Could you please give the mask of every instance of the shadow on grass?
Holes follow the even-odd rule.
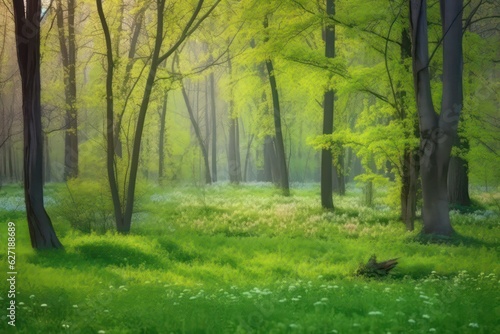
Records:
[[[96,242],[80,245],[75,247],[75,252],[63,250],[39,251],[27,259],[31,263],[45,267],[66,268],[68,269],[85,267],[86,266],[101,267],[116,266],[121,267],[125,266],[138,267],[142,266],[151,267],[165,267],[165,265],[157,256],[146,253],[130,246],[120,245],[104,242]]]
[[[496,248],[500,247],[500,243],[496,242],[490,242],[469,236],[463,235],[455,231],[451,237],[439,235],[429,235],[421,233],[415,236],[409,238],[408,241],[415,242],[426,245],[431,244],[443,245],[454,246],[461,246],[479,248],[483,247],[492,248]]]
[[[172,240],[164,238],[157,239],[157,240],[161,248],[168,252],[168,258],[173,261],[177,262],[186,263],[192,263],[196,261],[203,261],[202,255],[195,251],[186,249],[180,245],[176,242]]]

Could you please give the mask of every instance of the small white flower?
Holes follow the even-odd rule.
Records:
[[[47,304],[44,303],[39,306],[43,307],[47,307]]]
[[[103,330],[100,330],[99,329],[98,334],[104,334],[107,333]]]
[[[426,319],[430,319],[430,316],[427,314],[423,314],[422,317]]]
[[[188,299],[193,300],[197,298],[196,296],[193,296]]]
[[[284,299],[280,299],[279,302],[282,303],[286,302],[287,300],[285,297]]]
[[[29,298],[31,299],[35,298],[35,295],[30,295]]]
[[[469,323],[469,325],[467,326],[474,328],[479,328],[479,327],[478,323]]]
[[[78,308],[78,305],[74,304],[76,305],[73,305],[73,308]]]
[[[102,311],[105,313],[109,313],[109,310],[105,309],[107,310]]]
[[[382,312],[378,311],[371,311],[367,314],[370,315],[376,316],[378,315],[382,315]]]
[[[436,332],[436,329],[435,328],[431,328],[430,327],[429,332]]]
[[[328,298],[324,297],[320,300],[323,302],[327,302],[328,300]]]
[[[413,324],[414,322],[415,324],[415,320],[413,319],[409,319],[408,322]]]
[[[292,298],[292,301],[298,301],[301,299],[299,298],[294,298],[296,297]]]
[[[22,306],[23,304],[24,306],[24,302],[19,302],[18,305]]]

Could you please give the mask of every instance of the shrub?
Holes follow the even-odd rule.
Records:
[[[101,234],[114,228],[113,212],[111,199],[107,188],[104,183],[93,181],[71,180],[67,182],[66,188],[62,188],[54,194],[56,204],[54,205],[53,214],[62,219],[70,223],[71,227],[85,233],[89,233],[93,232]]]

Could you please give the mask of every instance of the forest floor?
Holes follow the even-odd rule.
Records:
[[[142,188],[140,194],[131,234],[126,236],[104,231],[111,222],[104,191],[96,185],[74,183],[68,188],[63,185],[48,185],[46,189],[48,209],[65,250],[36,252],[31,249],[22,203],[22,189],[18,186],[6,186],[0,190],[1,267],[0,294],[0,332],[39,333],[390,333],[500,333],[500,214],[498,210],[499,192],[474,192],[474,199],[481,207],[466,213],[452,212],[451,217],[457,235],[450,240],[430,242],[419,237],[420,221],[416,225],[416,231],[408,233],[397,219],[397,212],[377,198],[372,208],[362,206],[363,193],[358,188],[350,187],[346,196],[333,198],[337,209],[332,213],[320,209],[318,185],[295,185],[291,197],[283,197],[271,186],[259,184],[237,186],[219,185],[208,187]],[[16,329],[8,325],[7,308],[9,304],[7,279],[7,225],[8,221],[16,222]],[[367,261],[373,253],[381,260],[399,257],[399,264],[388,278],[372,279],[354,276],[358,265]]]

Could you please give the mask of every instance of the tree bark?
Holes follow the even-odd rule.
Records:
[[[165,147],[165,129],[166,121],[167,105],[168,91],[164,91],[163,100],[160,117],[159,141],[158,152],[159,156],[158,175],[158,179],[160,184],[162,184],[164,177],[164,169],[165,151],[164,153]]]
[[[456,136],[458,123],[462,105],[462,0],[440,0],[441,14],[443,33],[443,91],[441,107],[441,112],[438,116],[434,109],[431,90],[429,68],[427,21],[427,5],[426,0],[410,0],[410,14],[413,45],[412,49],[414,84],[420,124],[421,151],[420,168],[422,181],[423,207],[422,211],[424,227],[422,233],[450,236],[453,232],[449,215],[449,205],[447,181],[448,175],[448,168],[454,136]]]
[[[14,15],[18,62],[21,76],[23,105],[24,155],[24,187],[26,211],[29,230],[32,247],[36,249],[62,248],[62,245],[57,237],[52,225],[50,218],[44,208],[43,185],[43,148],[40,92],[41,88],[40,79],[40,36],[41,2],[36,0],[27,0],[25,5],[24,1],[14,1]]]
[[[205,170],[205,183],[210,184],[212,183],[210,170],[210,166],[208,156],[208,152],[207,152],[197,120],[195,118],[194,113],[192,109],[190,101],[184,86],[182,86],[182,92],[183,96],[188,112],[191,123],[195,132],[195,135],[201,150],[203,158]]]
[[[61,0],[57,0],[57,7],[56,14],[60,47],[64,72],[65,98],[65,107],[66,111],[65,120],[65,143],[64,166],[64,180],[78,177],[78,162],[79,158],[78,149],[78,121],[77,116],[78,112],[76,104],[77,89],[76,88],[76,52],[75,29],[75,0],[68,0],[66,9],[67,13],[67,27],[68,33],[66,37],[65,28],[64,11]]]
[[[214,74],[212,71],[209,76],[210,86],[210,92],[211,126],[211,155],[212,177],[212,181],[217,183],[217,119],[216,114],[215,85],[215,81]]]
[[[272,182],[278,184],[280,177],[280,172],[278,167],[277,169],[277,160],[274,142],[274,138],[268,135],[264,139],[263,152],[264,150],[264,182]]]
[[[448,175],[448,193],[451,206],[452,205],[456,205],[466,207],[471,205],[471,200],[469,194],[468,161],[459,156],[451,156],[450,161]],[[457,135],[455,144],[462,153],[469,151],[469,144],[467,139],[459,135]]]
[[[272,95],[274,124],[275,130],[275,145],[277,160],[277,164],[279,169],[280,179],[279,185],[286,197],[290,195],[289,186],[288,171],[286,161],[286,157],[283,138],[281,122],[281,114],[278,90],[274,70],[272,59],[268,58],[266,60],[266,66],[268,73],[270,86]],[[264,28],[268,27],[267,17],[264,22]]]
[[[238,120],[237,118],[233,118],[230,116],[229,138],[228,159],[228,167],[229,179],[231,183],[235,183],[237,184],[241,182],[241,164],[239,150],[239,141]],[[232,105],[232,103],[229,104]]]
[[[321,204],[323,208],[332,210],[334,208],[332,196],[333,194],[333,157],[330,149],[323,148],[321,155],[321,180],[320,184],[321,188]],[[323,135],[330,135],[333,133],[334,113],[334,106],[335,94],[333,88],[328,88],[324,95],[323,112]],[[335,25],[331,24],[331,22],[327,22],[324,35],[325,37],[325,56],[328,58],[335,58]],[[335,15],[335,4],[334,0],[326,0],[326,13],[329,18]]]
[[[96,0],[96,4],[98,13],[105,38],[106,46],[107,67],[106,84],[106,137],[107,149],[106,154],[108,182],[110,186],[110,190],[112,197],[113,206],[116,226],[118,231],[122,228],[124,219],[123,216],[122,206],[120,200],[116,174],[115,157],[114,126],[114,106],[113,83],[114,62],[113,57],[113,52],[110,33],[104,14],[101,0]]]

